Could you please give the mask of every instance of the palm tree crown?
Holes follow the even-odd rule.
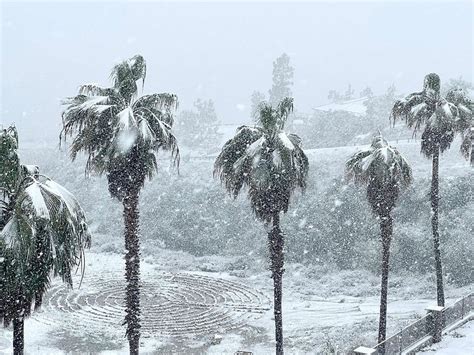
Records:
[[[248,188],[253,210],[258,218],[265,221],[270,221],[275,214],[287,211],[291,194],[298,187],[305,188],[308,171],[308,160],[302,149],[301,140],[297,135],[284,133],[283,129],[287,118],[293,108],[293,99],[285,98],[275,108],[267,103],[262,103],[259,108],[256,126],[242,126],[238,128],[235,136],[226,143],[216,160],[214,174],[219,177],[231,195],[236,197],[245,184]]]
[[[381,217],[387,216],[394,207],[399,195],[400,191],[408,186],[412,180],[412,171],[406,159],[380,135],[375,136],[370,147],[355,154],[346,162],[346,176],[349,180],[353,180],[358,184],[367,185],[367,197],[374,213]]]
[[[131,191],[139,191],[143,186],[146,177],[151,178],[157,169],[156,153],[161,149],[171,150],[173,158],[178,162],[179,152],[176,139],[171,130],[173,123],[173,113],[177,106],[177,96],[167,93],[146,95],[138,97],[138,80],[144,84],[146,73],[146,63],[142,56],[137,55],[116,65],[113,69],[111,75],[113,86],[109,88],[103,88],[94,84],[82,85],[77,96],[69,98],[63,103],[68,106],[63,113],[63,129],[60,137],[75,136],[71,146],[71,156],[73,161],[81,150],[89,155],[85,171],[94,171],[100,174],[107,172],[110,193],[121,201]]]
[[[438,150],[442,152],[449,148],[454,138],[455,126],[455,121],[458,111],[457,107],[442,97],[440,93],[440,79],[437,74],[432,73],[425,76],[423,91],[410,94],[402,100],[397,101],[392,110],[392,117],[394,124],[397,119],[404,119],[408,127],[414,129],[414,133],[423,129],[421,147],[421,151],[425,156],[430,157]]]
[[[0,176],[0,243],[0,279],[2,284],[0,290],[0,321],[7,325],[15,318],[26,317],[30,314],[33,302],[37,308],[41,303],[41,299],[49,284],[51,272],[55,276],[60,276],[68,285],[72,286],[71,269],[82,262],[84,249],[90,245],[90,238],[83,210],[73,195],[60,185],[43,175],[39,174],[39,167],[20,165],[16,151],[18,140],[15,128],[10,128],[0,133],[0,158],[1,166],[9,166],[11,174]],[[9,145],[10,150],[3,149]]]
[[[460,132],[462,137],[462,141],[460,149],[462,155],[469,160],[472,165],[474,165],[474,120],[473,116],[474,108],[474,102],[466,94],[464,90],[460,89],[453,89],[447,93],[446,98],[449,102],[453,103],[458,109],[458,115],[455,123],[456,131]]]

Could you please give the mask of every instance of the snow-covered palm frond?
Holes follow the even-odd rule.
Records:
[[[448,92],[446,98],[448,101],[456,106],[458,110],[458,114],[455,123],[456,131],[460,133],[462,138],[462,142],[460,147],[460,151],[463,156],[470,161],[471,165],[474,165],[474,103],[462,89],[455,89]]]
[[[152,177],[157,168],[155,153],[162,149],[170,151],[174,163],[179,165],[179,151],[176,137],[172,134],[173,116],[178,104],[177,95],[166,93],[145,95],[137,98],[137,81],[146,79],[146,65],[143,57],[138,55],[117,65],[113,68],[111,76],[113,83],[113,88],[101,88],[95,85],[85,85],[81,87],[78,96],[65,100],[66,109],[63,113],[63,129],[60,137],[74,136],[70,149],[73,160],[79,152],[87,153],[86,173],[92,170],[100,174],[107,172],[111,193],[120,200],[129,188],[142,188],[146,177]]]
[[[141,55],[137,55],[116,65],[113,68],[110,76],[113,82],[114,88],[120,92],[121,96],[125,99],[128,104],[131,104],[132,99],[138,95],[138,90],[137,81],[141,80],[143,87],[146,76],[146,63],[144,59]]]
[[[367,196],[374,212],[380,216],[390,212],[394,206],[400,191],[408,186],[412,181],[412,173],[409,165],[405,158],[380,135],[374,137],[372,143],[369,147],[354,154],[346,163],[346,178],[355,182],[356,184],[368,186]]]
[[[272,130],[282,130],[290,114],[293,110],[293,99],[288,97],[281,100],[275,108],[270,103],[263,101],[258,105],[257,115],[257,121],[263,128],[269,132]]]
[[[431,157],[436,150],[444,151],[448,149],[454,138],[455,122],[458,112],[458,108],[453,104],[442,98],[439,92],[439,76],[433,73],[426,75],[424,83],[424,90],[421,92],[413,93],[395,103],[392,110],[391,119],[394,123],[400,119],[405,121],[408,127],[413,129],[414,134],[422,130],[422,141],[421,150],[427,157]]]
[[[225,144],[215,163],[214,175],[218,176],[228,191],[233,197],[237,197],[243,186],[247,186],[252,207],[257,217],[268,222],[277,212],[287,211],[290,197],[296,187],[305,188],[308,169],[308,160],[301,147],[301,141],[297,135],[287,134],[282,130],[292,99],[285,99],[276,109],[265,103],[260,106],[260,113],[259,126],[245,126],[239,127],[235,136]]]
[[[50,283],[50,274],[59,275],[67,284],[72,285],[71,271],[74,267],[82,264],[84,249],[90,246],[90,236],[83,210],[72,194],[63,187],[50,179],[39,174],[38,168],[34,166],[22,166],[16,185],[16,190],[8,195],[9,208],[4,215],[6,222],[0,231],[0,252],[6,261],[0,265],[0,275],[6,283],[0,292],[0,301],[6,299],[17,299],[21,294],[22,304],[9,303],[11,305],[0,311],[1,322],[7,324],[20,313],[27,317],[30,313],[32,305],[36,300],[40,300]]]

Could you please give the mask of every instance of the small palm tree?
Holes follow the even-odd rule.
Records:
[[[428,158],[432,158],[432,177],[430,198],[431,200],[431,219],[434,248],[435,261],[437,284],[437,301],[439,306],[444,306],[445,301],[444,292],[438,220],[439,192],[439,158],[440,154],[449,148],[454,138],[456,117],[458,113],[457,107],[442,97],[440,93],[440,77],[436,74],[432,73],[427,75],[424,80],[424,88],[422,92],[409,94],[405,99],[397,101],[394,105],[391,118],[394,122],[399,119],[404,119],[408,127],[414,129],[414,134],[423,129],[421,140],[421,152]]]
[[[392,238],[392,229],[393,221],[391,213],[397,201],[401,190],[407,187],[412,182],[412,175],[410,166],[403,156],[393,147],[391,147],[384,138],[380,135],[374,138],[370,147],[354,154],[346,163],[346,175],[349,180],[354,180],[356,184],[367,185],[367,198],[374,214],[379,218],[380,224],[382,247],[382,270],[381,293],[379,326],[378,343],[385,341],[386,335],[387,299],[390,246]]]
[[[268,243],[271,261],[270,267],[274,284],[274,313],[275,319],[276,353],[283,355],[282,293],[282,280],[284,260],[283,252],[284,236],[280,228],[280,212],[287,212],[291,196],[297,187],[305,189],[308,170],[308,160],[302,149],[300,138],[293,134],[286,134],[283,129],[288,116],[293,111],[293,99],[285,98],[274,107],[267,103],[260,103],[256,126],[241,126],[234,137],[227,141],[215,162],[214,175],[218,176],[228,191],[233,197],[237,197],[244,185],[248,188],[248,193],[253,211],[258,218],[270,226],[268,234]]]
[[[446,98],[449,102],[453,103],[458,109],[458,115],[455,124],[456,131],[461,132],[462,142],[460,148],[461,154],[468,160],[470,160],[471,165],[474,165],[474,118],[473,114],[474,110],[474,102],[466,94],[462,89],[453,89],[447,93]]]
[[[72,161],[80,151],[88,155],[86,172],[92,171],[101,174],[106,173],[110,194],[122,202],[125,227],[126,299],[126,314],[127,334],[131,354],[138,354],[140,333],[140,293],[139,212],[138,208],[139,194],[147,177],[151,179],[157,169],[156,153],[161,149],[170,150],[175,163],[178,163],[179,153],[176,139],[171,130],[173,123],[173,113],[177,106],[177,96],[167,93],[138,96],[138,80],[144,84],[146,73],[146,64],[143,56],[137,55],[114,66],[111,75],[113,86],[109,88],[102,88],[96,85],[84,85],[79,88],[79,94],[66,100],[67,107],[63,113],[63,129],[60,137],[74,136],[70,149]]]
[[[17,153],[18,137],[15,129],[11,127],[0,132],[0,165],[2,169],[0,176],[0,256],[0,321],[6,326],[13,322],[13,344],[14,354],[23,354],[24,342],[24,319],[31,314],[32,306],[36,309],[41,305],[41,300],[50,283],[50,275],[59,276],[70,286],[72,286],[71,270],[75,266],[82,265],[84,249],[90,245],[90,237],[83,211],[73,195],[60,185],[48,178],[40,174],[38,167],[20,165]]]

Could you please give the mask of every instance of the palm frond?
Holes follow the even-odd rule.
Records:
[[[179,152],[177,140],[172,132],[173,116],[178,104],[176,95],[167,93],[146,95],[137,98],[138,94],[137,81],[141,80],[143,86],[146,75],[146,63],[142,56],[137,55],[114,66],[111,75],[113,88],[102,88],[93,84],[81,86],[78,95],[64,101],[66,108],[63,113],[63,128],[60,139],[72,136],[73,140],[70,147],[71,157],[74,160],[79,152],[87,153],[86,173],[93,171],[100,174],[107,173],[111,193],[120,199],[124,192],[125,187],[143,187],[145,177],[151,178],[156,170],[156,158],[153,154],[161,150],[170,150],[173,163],[179,167]],[[131,183],[130,176],[137,180]]]
[[[439,92],[440,82],[438,74],[430,73],[425,78],[423,91],[410,94],[405,99],[397,101],[392,108],[391,119],[394,123],[400,119],[405,121],[408,127],[413,129],[413,135],[422,130],[422,140],[421,151],[425,156],[430,157],[437,151],[444,151],[449,148],[454,138],[455,122],[458,112],[457,107],[442,97]]]
[[[255,127],[243,126],[238,129],[236,135],[225,144],[214,165],[214,176],[218,177],[225,186],[228,192],[235,198],[244,186],[248,186],[248,193],[253,211],[257,217],[268,222],[276,213],[288,211],[290,198],[296,187],[305,188],[308,171],[308,160],[301,147],[301,140],[297,135],[285,133],[282,129],[286,119],[293,107],[292,99],[286,98],[275,108],[264,102],[259,107],[260,116],[258,121],[260,125]]]
[[[367,196],[372,208],[373,212],[380,216],[386,216],[393,208],[401,190],[406,188],[412,183],[412,173],[411,168],[405,158],[380,135],[374,137],[371,146],[354,154],[346,163],[346,179],[354,182],[359,185],[367,185]]]

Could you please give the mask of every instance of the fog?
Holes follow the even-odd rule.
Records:
[[[473,7],[471,2],[338,2],[260,2],[221,3],[157,2],[132,3],[120,2],[36,2],[7,2],[1,4],[1,124],[17,123],[23,139],[48,140],[56,138],[61,126],[61,99],[75,94],[80,84],[93,82],[108,86],[108,76],[114,63],[139,53],[147,60],[148,70],[145,92],[172,92],[178,94],[181,108],[189,108],[197,98],[214,99],[219,120],[230,123],[244,123],[249,121],[250,94],[255,90],[267,93],[271,85],[272,61],[284,52],[290,56],[295,72],[293,91],[297,110],[311,112],[312,107],[326,103],[328,91],[332,89],[344,90],[350,82],[357,93],[368,85],[377,93],[393,83],[401,93],[419,90],[422,76],[434,70],[444,79],[462,77],[472,82]]]

